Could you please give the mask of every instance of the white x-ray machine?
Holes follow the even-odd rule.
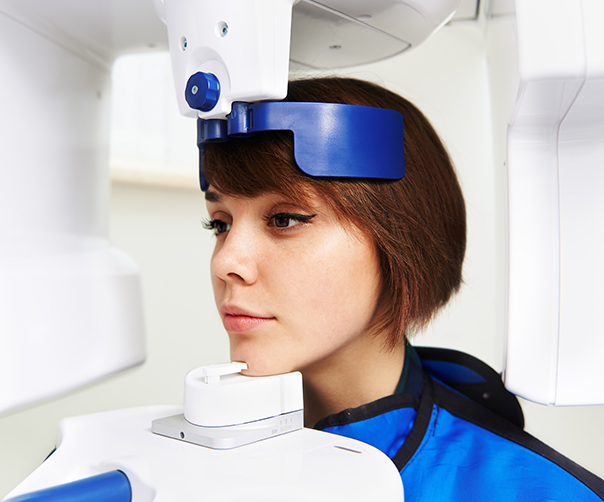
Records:
[[[0,60],[3,69],[0,223],[0,415],[67,392],[144,361],[144,345],[140,291],[135,263],[107,242],[108,171],[107,167],[108,125],[106,100],[101,99],[109,87],[108,70],[115,57],[150,44],[167,48],[165,32],[149,2],[141,0],[125,2],[49,2],[29,0],[0,5]],[[604,7],[596,0],[508,2],[494,0],[483,6],[489,48],[496,159],[508,166],[509,278],[505,381],[510,391],[537,402],[559,404],[604,404],[604,371],[599,363],[604,351],[604,319],[599,312],[604,302],[604,228],[599,222],[604,206],[599,190],[604,184],[604,72],[604,36],[597,23],[604,18]],[[198,71],[215,74],[225,92],[207,116],[224,117],[233,100],[279,99],[285,93],[288,59],[317,68],[350,65],[386,57],[413,47],[448,19],[457,2],[419,2],[382,1],[365,2],[268,0],[219,2],[156,0],[154,8],[168,24],[168,37],[181,113],[198,117],[185,103],[182,90],[190,76]],[[130,481],[144,500],[153,500],[155,489],[139,477],[134,460]],[[26,483],[14,494],[63,482],[49,474],[44,481]],[[103,462],[97,457],[94,469],[69,475],[74,478],[90,475]],[[144,411],[142,421],[160,417],[162,410]],[[119,468],[107,451],[105,468]]]

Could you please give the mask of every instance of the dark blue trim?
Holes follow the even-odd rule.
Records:
[[[404,159],[403,118],[399,112],[387,109],[345,104],[305,102],[272,102],[250,103],[235,102],[226,120],[208,120],[198,119],[198,145],[200,149],[200,184],[203,191],[207,184],[203,178],[202,166],[203,145],[210,142],[225,141],[231,138],[247,137],[261,131],[284,130],[292,131],[294,136],[294,157],[299,168],[308,175],[316,177],[370,178],[383,179],[401,179],[405,174]]]
[[[482,376],[469,368],[455,362],[430,360],[424,360],[422,363],[425,369],[431,374],[436,376],[440,379],[446,380],[454,384],[479,384],[487,382]]]
[[[500,375],[489,366],[471,355],[456,350],[428,347],[414,347],[421,360],[423,368],[427,372],[436,380],[509,421],[522,429],[524,425],[524,416],[517,398],[505,388]]]
[[[575,485],[576,498],[568,497],[538,499],[530,497],[530,490],[527,494],[527,499],[534,500],[592,500],[588,498],[582,498],[579,491],[587,488],[604,501],[604,481],[598,477],[532,436],[506,419],[475,403],[470,401],[438,383],[434,382],[432,386],[434,406],[467,423],[475,425],[479,429],[490,432],[496,436],[536,454],[535,459],[534,469],[541,469],[557,466],[581,483],[586,486]],[[563,493],[562,489],[564,484],[561,479],[544,473],[542,479],[553,487],[552,491],[556,492],[555,483],[560,482],[559,493]],[[500,472],[508,475],[511,471],[510,479],[514,479],[516,472],[511,469],[500,468]],[[526,475],[523,471],[523,466],[514,465],[520,479]],[[552,463],[537,465],[539,457]],[[539,474],[539,470],[526,470],[534,475]],[[499,450],[500,454],[505,458],[505,452]],[[476,454],[485,456],[485,451]]]
[[[406,341],[405,342],[405,353],[403,369],[399,382],[395,391],[396,394],[410,394],[418,399],[421,397],[423,389],[423,378],[422,363],[417,352],[413,346]]]

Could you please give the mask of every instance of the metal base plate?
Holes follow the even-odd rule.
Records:
[[[277,436],[303,428],[303,410],[296,411],[252,422],[221,427],[207,427],[195,425],[187,421],[183,414],[176,415],[164,418],[153,420],[152,425],[152,432],[156,434],[214,449],[230,449]]]

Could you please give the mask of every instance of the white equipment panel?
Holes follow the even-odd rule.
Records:
[[[516,3],[515,11],[509,2],[494,2],[495,6],[511,7],[492,14],[491,54],[500,53],[491,60],[494,109],[509,97],[501,117],[494,117],[508,124],[507,153],[509,236],[509,299],[507,353],[505,368],[505,386],[515,394],[542,404],[579,405],[604,403],[604,366],[600,363],[604,352],[604,260],[604,226],[601,221],[604,214],[604,74],[604,33],[599,25],[604,16],[604,4],[596,0],[529,0]]]
[[[116,411],[67,419],[61,422],[61,443],[55,453],[10,494],[9,498],[110,471],[120,470],[126,474],[132,486],[132,502],[162,502],[207,500],[225,502],[254,502],[363,501],[403,502],[403,489],[400,475],[391,460],[377,449],[355,440],[311,429],[302,429],[235,449],[217,450],[153,434],[149,427],[153,419],[183,412],[183,407],[159,406]]]

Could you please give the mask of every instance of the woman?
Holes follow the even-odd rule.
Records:
[[[517,402],[504,392],[492,371],[463,354],[424,351],[419,353],[406,342],[412,334],[424,327],[460,287],[466,237],[465,206],[453,166],[439,138],[423,115],[408,101],[371,83],[334,78],[292,82],[286,101],[353,104],[399,111],[404,119],[405,177],[399,180],[311,177],[300,170],[294,161],[292,134],[284,131],[264,132],[218,144],[205,144],[202,173],[209,186],[206,197],[210,220],[206,225],[215,232],[217,240],[211,266],[216,302],[230,339],[231,359],[247,362],[251,376],[297,371],[303,373],[306,425],[353,437],[374,445],[390,456],[401,472],[407,500],[524,500],[600,500],[604,493],[603,482],[521,431],[522,419]],[[479,402],[488,383],[498,395],[497,403],[477,403],[449,388],[466,384],[465,393]],[[471,381],[448,380],[447,364],[470,366]]]

